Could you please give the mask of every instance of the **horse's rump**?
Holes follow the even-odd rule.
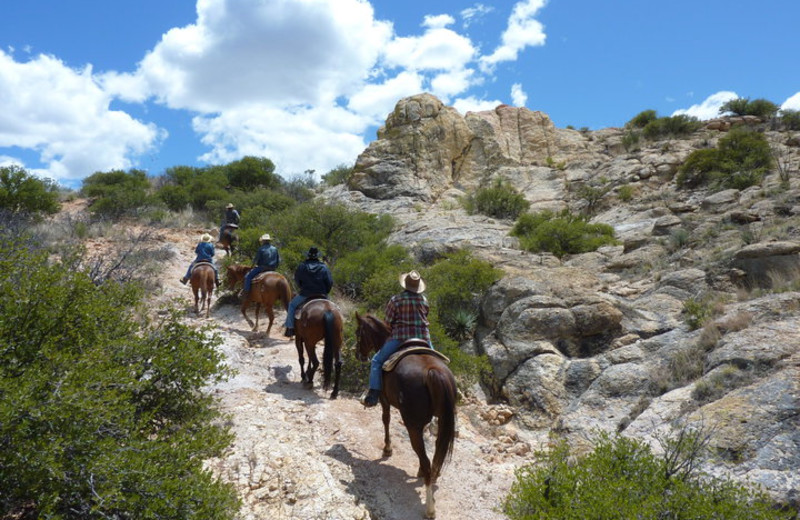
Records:
[[[402,344],[399,350],[392,354],[382,365],[383,370],[387,372],[393,370],[397,363],[405,357],[409,355],[429,355],[437,357],[446,363],[450,362],[449,358],[443,354],[431,348],[425,340],[415,339],[408,340]]]

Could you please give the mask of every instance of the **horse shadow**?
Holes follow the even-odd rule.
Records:
[[[299,380],[292,379],[290,375],[293,371],[292,366],[286,365],[287,366],[271,367],[275,381],[265,386],[263,390],[268,393],[281,395],[284,399],[294,401],[301,401],[309,405],[318,404],[327,400],[324,394],[319,396],[318,392],[323,392],[321,386],[310,389],[305,388]]]
[[[352,480],[340,480],[347,493],[357,498],[369,512],[371,518],[379,518],[383,520],[406,520],[410,518],[424,518],[425,508],[417,489],[424,486],[423,480],[387,462],[388,458],[381,456],[374,460],[360,454],[351,453],[343,444],[336,443],[323,453],[328,456],[350,467],[353,475]]]

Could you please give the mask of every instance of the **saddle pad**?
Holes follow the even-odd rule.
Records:
[[[204,265],[208,265],[213,267],[213,263],[212,261],[204,260],[199,260],[193,264],[191,269],[192,273],[197,267]]]
[[[272,273],[276,272],[275,271],[271,271],[267,270],[269,271],[264,271],[260,273],[255,277],[254,277],[252,281],[255,282],[253,283],[263,281],[267,274]]]
[[[429,347],[409,347],[397,351],[388,358],[382,366],[383,370],[387,372],[391,371],[401,359],[407,355],[416,354],[426,354],[438,357],[448,363],[450,362],[449,358],[443,354]]]
[[[338,306],[330,300],[325,298],[312,298],[305,301],[301,304],[297,308],[294,313],[294,316],[297,321],[300,317],[303,307],[312,302],[320,300],[323,301],[328,301],[338,310],[339,310]]]

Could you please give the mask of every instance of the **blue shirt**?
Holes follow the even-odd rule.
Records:
[[[266,268],[268,270],[276,270],[280,263],[280,256],[277,248],[270,244],[264,244],[259,249],[254,260],[254,264],[257,266]]]
[[[331,273],[326,264],[318,260],[306,260],[297,267],[295,274],[295,281],[299,289],[300,296],[309,296],[317,294],[328,294],[332,288],[333,282]]]
[[[201,241],[196,247],[195,251],[196,255],[195,262],[202,261],[212,261],[213,257],[215,253],[215,247],[213,243],[209,242],[203,242]]]

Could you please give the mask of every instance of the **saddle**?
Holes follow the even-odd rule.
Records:
[[[310,296],[296,308],[294,315],[295,319],[299,319],[303,308],[304,307],[311,302],[319,300],[330,301],[325,295],[321,294],[316,294]],[[334,306],[333,302],[331,302]]]
[[[401,344],[400,348],[385,361],[382,366],[383,371],[388,372],[392,371],[400,360],[408,355],[421,354],[433,355],[440,358],[446,363],[450,363],[449,358],[443,354],[435,350],[424,340],[417,338],[413,338],[407,340]]]
[[[208,260],[202,259],[204,260],[199,260],[195,262],[192,266],[192,273],[196,267],[203,265],[209,265],[213,267],[214,267],[213,262],[212,260]]]
[[[273,270],[267,270],[269,271],[264,271],[255,276],[252,281],[254,283],[262,281],[266,276],[267,275],[271,273],[275,273],[275,271]]]

